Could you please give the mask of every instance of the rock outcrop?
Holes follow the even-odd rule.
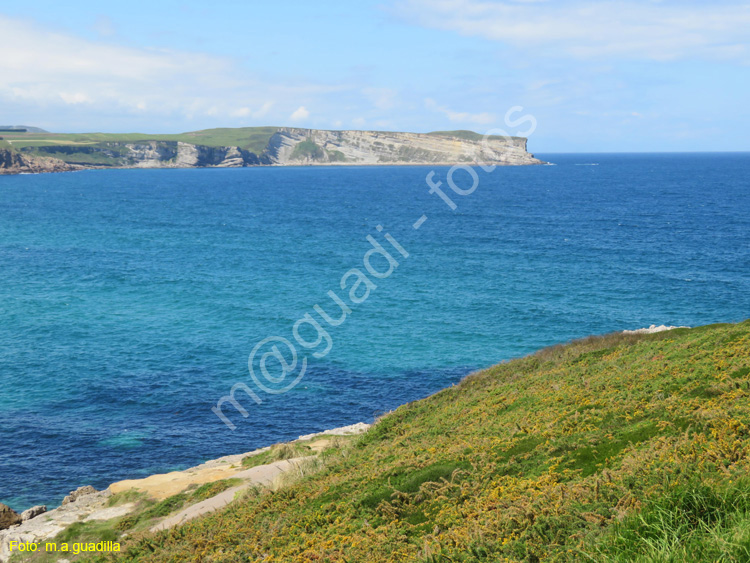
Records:
[[[22,519],[20,515],[7,505],[0,503],[0,530],[4,530],[21,523]]]
[[[49,172],[56,172],[76,170],[80,167],[66,163],[62,160],[54,158],[34,156],[23,154],[13,150],[0,148],[0,174],[40,173]]]
[[[34,147],[34,152],[42,154],[53,154],[74,166],[101,168],[113,167],[128,168],[182,168],[205,167],[241,167],[261,164],[259,157],[252,152],[236,147],[215,147],[193,144],[177,141],[146,141],[137,143],[115,142],[100,143],[95,145],[61,145]]]
[[[47,507],[44,505],[39,505],[30,508],[22,512],[21,515],[22,521],[25,522],[40,515],[45,513],[47,511]]]
[[[671,330],[679,328],[691,328],[686,326],[674,326],[660,325],[658,326],[653,324],[646,328],[641,328],[633,330],[623,330],[622,333],[625,334],[651,334]]]
[[[80,498],[84,496],[95,494],[98,492],[94,487],[88,485],[80,487],[74,491],[70,492],[71,493],[63,498],[62,504],[63,506],[74,502]]]
[[[8,561],[11,555],[10,546],[10,541],[34,543],[50,541],[59,533],[75,523],[97,521],[104,521],[123,516],[134,509],[134,503],[128,503],[110,508],[106,503],[111,495],[108,491],[103,491],[79,496],[77,500],[44,513],[43,517],[31,518],[18,525],[5,530],[0,530],[0,563]]]

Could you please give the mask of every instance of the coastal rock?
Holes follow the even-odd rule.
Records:
[[[47,508],[46,505],[38,505],[30,508],[22,512],[21,515],[22,521],[25,522],[47,512]]]
[[[357,435],[366,432],[372,425],[360,422],[348,426],[337,428],[315,433],[299,436],[298,440],[302,441],[324,436],[338,436]]]
[[[76,501],[45,512],[43,516],[32,518],[5,530],[0,530],[0,563],[7,562],[11,555],[10,548],[10,541],[37,543],[50,540],[67,527],[78,522],[96,520],[105,520],[122,516],[133,510],[134,504],[130,503],[108,508],[107,503],[110,493],[103,491],[90,494],[84,494],[78,497]]]
[[[78,158],[82,155],[100,159],[104,167],[168,168],[221,167],[241,167],[260,164],[259,158],[253,153],[235,146],[216,147],[192,144],[180,141],[150,141],[141,143],[108,142],[102,146],[72,147],[75,152],[69,158]],[[41,151],[52,150],[47,147],[40,147],[35,150]],[[57,151],[62,150],[61,146],[53,148]]]
[[[177,154],[177,143],[173,142],[166,142],[150,141],[150,142],[135,144],[126,144],[108,143],[115,148],[124,148],[128,150],[120,154],[134,166],[141,168],[156,168],[163,167],[163,163],[168,163],[176,158]]]
[[[8,506],[4,504],[0,503],[0,530],[4,530],[21,523],[22,521],[21,516]]]
[[[0,175],[5,174],[38,173],[70,171],[80,169],[80,167],[69,164],[61,160],[54,158],[23,155],[13,150],[7,149],[0,149]]]
[[[192,144],[181,142],[177,142],[177,155],[175,159],[175,165],[178,167],[196,167],[200,161],[200,152],[197,146]]]
[[[74,491],[72,491],[69,495],[65,496],[62,502],[63,506],[70,503],[74,502],[80,498],[84,496],[94,494],[98,492],[93,486],[88,485],[80,487]]]
[[[622,332],[625,334],[649,334],[661,332],[675,329],[680,328],[689,328],[691,327],[681,326],[651,325],[647,328],[642,328],[634,330],[623,330]]]
[[[526,165],[543,163],[527,152],[527,139],[520,137],[491,137],[485,141],[470,139],[458,136],[396,132],[364,131],[334,131],[283,127],[279,129],[271,138],[261,158],[264,164],[280,165],[301,164],[440,164],[444,165],[479,162],[500,165]]]
[[[25,522],[42,514],[46,512],[48,508],[44,505],[39,505],[30,508],[22,512],[21,515],[22,521]]]

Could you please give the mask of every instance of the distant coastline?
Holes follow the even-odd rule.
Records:
[[[527,151],[527,139],[522,137],[483,136],[471,131],[443,131],[424,134],[416,133],[369,131],[334,131],[280,127],[260,127],[235,129],[214,129],[174,135],[108,134],[56,134],[23,129],[3,131],[0,137],[0,174],[38,173],[108,168],[189,168],[320,165],[450,165],[480,162],[502,166],[513,166],[545,164]]]

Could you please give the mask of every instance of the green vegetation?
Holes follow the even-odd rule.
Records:
[[[330,162],[346,162],[347,159],[343,152],[336,150],[326,150]]]
[[[265,150],[271,138],[277,131],[279,127],[252,127],[248,128],[221,128],[204,130],[180,135],[181,139],[174,139],[185,142],[210,146],[237,146],[259,155]]]
[[[326,154],[323,149],[313,141],[309,139],[296,144],[290,156],[290,160],[303,160],[307,158],[319,160]]]
[[[298,443],[281,443],[271,446],[269,449],[257,454],[249,455],[242,459],[242,466],[248,468],[272,463],[277,461],[310,455],[312,452],[309,446]]]
[[[108,500],[107,506],[111,507],[133,502],[140,502],[146,500],[147,496],[146,493],[134,489],[131,489],[111,495]]]
[[[484,135],[468,130],[457,130],[453,131],[437,131],[428,133],[428,135],[457,138],[472,141],[481,141],[484,137]],[[507,137],[492,135],[488,139],[495,140],[502,140]],[[509,136],[512,139],[522,139],[522,137]]]
[[[58,534],[54,540],[57,544],[68,543],[82,543],[106,541],[117,541],[119,535],[116,531],[112,529],[107,521],[94,521],[85,522],[76,522]]]
[[[27,145],[20,149],[25,154],[30,154],[34,156],[57,158],[71,164],[99,166],[122,166],[130,164],[129,160],[126,156],[129,151],[123,147],[105,143],[96,143],[84,146],[78,145]],[[18,145],[14,141],[14,146]]]
[[[95,145],[100,143],[123,142],[129,143],[155,141],[177,141],[213,147],[226,146],[237,146],[260,155],[268,144],[269,140],[278,129],[277,127],[249,127],[247,128],[218,128],[178,134],[169,134],[157,135],[137,133],[116,134],[100,133],[65,134],[43,133],[3,133],[4,140],[10,139],[15,148],[63,145]]]
[[[127,538],[123,555],[96,556],[95,561],[241,561],[292,562],[322,561],[357,562],[639,561],[702,562],[750,560],[750,399],[750,320],[737,325],[717,325],[652,334],[612,334],[554,347],[474,374],[453,387],[387,414],[364,436],[323,453],[292,482],[275,490],[254,491],[223,511],[158,534],[135,531]]]
[[[241,483],[241,479],[226,479],[204,484],[194,489],[176,494],[158,502],[148,499],[142,499],[137,509],[115,523],[115,528],[120,531],[142,530],[151,527],[156,519],[160,519],[178,511],[183,508],[210,498],[228,489]],[[138,494],[127,491],[120,494],[125,495],[129,494],[134,495]]]
[[[723,485],[707,485],[698,481],[678,486],[664,495],[648,502],[641,510],[627,517],[623,522],[614,525],[613,532],[599,548],[598,553],[602,559],[615,562],[652,561],[678,561],[682,562],[703,561],[719,562],[750,561],[750,483],[745,479],[738,483],[729,482]]]
[[[218,481],[207,483],[199,486],[193,490],[189,491],[189,504],[193,504],[213,497],[230,488],[241,484],[242,479],[231,478]]]

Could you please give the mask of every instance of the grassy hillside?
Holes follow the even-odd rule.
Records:
[[[528,357],[494,366],[424,400],[413,402],[382,418],[366,435],[326,458],[321,470],[277,491],[257,491],[223,511],[160,534],[131,533],[120,561],[228,561],[303,562],[311,561],[370,562],[401,561],[442,562],[495,561],[750,561],[750,320],[737,325],[717,325],[646,335],[613,334],[546,349]]]
[[[2,134],[3,138],[11,141],[15,148],[62,145],[79,146],[94,145],[110,142],[179,141],[208,146],[237,146],[258,154],[264,150],[273,134],[277,131],[278,127],[250,127],[248,128],[218,128],[178,134],[157,135],[136,133],[117,134],[99,133],[67,134],[43,133],[18,133],[6,132]]]

